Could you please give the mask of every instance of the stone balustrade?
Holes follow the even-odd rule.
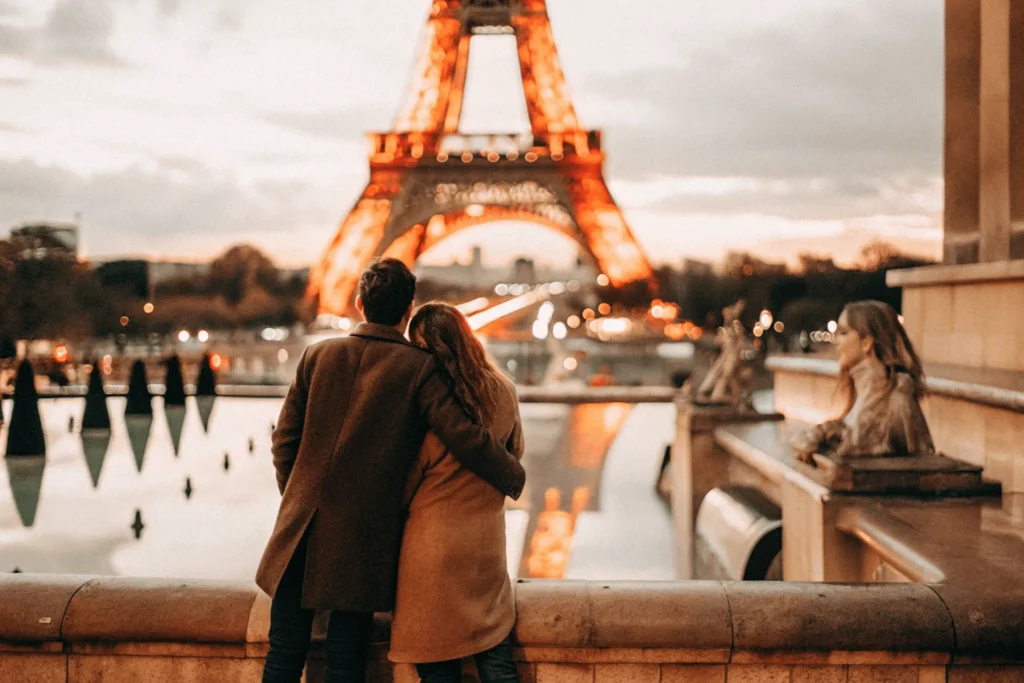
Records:
[[[679,391],[672,387],[661,385],[639,386],[613,386],[601,387],[552,385],[554,386],[518,386],[517,389],[521,403],[554,403],[579,404],[620,402],[625,403],[670,403],[676,399]],[[222,384],[217,387],[217,396],[241,398],[285,398],[289,385],[238,385]],[[87,387],[82,384],[68,387],[50,387],[40,390],[40,398],[84,397]],[[127,385],[109,384],[104,388],[108,396],[122,396],[127,394]],[[162,396],[166,388],[161,384],[149,384],[150,392],[156,396]],[[191,396],[194,392],[193,385],[185,385],[186,393]]]
[[[665,683],[791,681],[910,682],[1024,680],[1024,594],[983,588],[910,584],[841,585],[794,583],[520,581],[517,585],[516,651],[523,683]],[[54,575],[4,575],[0,577],[0,679],[6,683],[173,681],[185,683],[259,680],[267,644],[269,599],[248,583]],[[415,681],[412,668],[388,664],[384,642],[372,648],[368,682]],[[322,676],[322,656],[316,650],[311,656],[309,683]],[[379,619],[375,641],[386,641],[387,619]]]

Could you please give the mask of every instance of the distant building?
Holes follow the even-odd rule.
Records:
[[[786,274],[787,270],[786,265],[782,263],[770,263],[760,259],[747,252],[728,252],[724,260],[724,271],[727,276],[738,278],[756,276],[777,276]]]
[[[37,223],[28,223],[12,228],[10,232],[10,240],[22,259],[29,260],[55,260],[78,261],[79,229],[77,224],[68,222],[39,222]]]
[[[148,298],[150,290],[149,281],[149,264],[143,260],[134,259],[130,260],[113,260],[101,263],[96,267],[96,272],[102,286],[106,288],[112,288],[120,290],[126,295],[140,298]]]
[[[714,272],[714,267],[712,263],[705,261],[689,258],[684,258],[682,265],[681,272],[687,275],[694,276],[711,276]]]
[[[800,270],[806,274],[833,272],[839,269],[831,257],[818,256],[810,254],[799,254],[800,266]]]
[[[179,262],[148,262],[148,276],[151,286],[174,280],[202,278],[209,274],[211,267],[211,263]]]
[[[537,266],[532,259],[524,258],[516,259],[511,266],[501,266],[490,268],[484,265],[481,246],[473,246],[469,263],[455,262],[442,266],[417,264],[413,270],[418,276],[430,281],[446,285],[467,288],[492,285],[497,283],[534,285],[543,282],[576,280],[589,283],[594,282],[598,272],[595,268],[578,259],[573,266],[558,268]]]
[[[535,265],[533,259],[519,258],[514,261],[512,278],[514,282],[533,285],[537,283],[537,279]]]

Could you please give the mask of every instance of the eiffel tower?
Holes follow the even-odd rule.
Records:
[[[318,300],[320,311],[341,315],[351,309],[354,289],[362,269],[375,256],[397,257],[411,266],[425,250],[462,229],[497,220],[521,220],[549,227],[579,243],[614,286],[653,281],[651,268],[604,181],[600,131],[581,129],[561,68],[545,0],[433,0],[423,44],[405,100],[392,131],[369,134],[370,182],[341,225],[310,277],[308,294]],[[460,135],[459,128],[471,39],[483,35],[515,35],[530,132]]]

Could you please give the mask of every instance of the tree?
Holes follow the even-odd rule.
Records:
[[[231,306],[236,306],[244,299],[250,290],[258,287],[269,292],[276,292],[280,285],[278,272],[272,261],[253,246],[243,244],[232,247],[212,262],[208,280],[211,291],[224,297]]]
[[[864,246],[861,250],[861,257],[857,265],[863,270],[873,272],[927,265],[930,261],[906,254],[898,250],[893,244],[880,240],[876,240]]]

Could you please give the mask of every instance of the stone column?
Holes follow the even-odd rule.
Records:
[[[944,230],[944,261],[948,264],[973,263],[979,261],[979,120],[981,17],[979,0],[946,0],[945,51],[945,126],[944,152],[945,182]]]
[[[979,256],[982,262],[1009,260],[1011,159],[1010,154],[1010,36],[1011,0],[981,0],[981,29],[979,134],[979,214],[981,233]]]
[[[1011,259],[1024,259],[1024,2],[1013,0],[1010,10],[1009,42],[1010,48],[1009,60],[1010,64],[1010,175],[1011,229],[1009,250]]]
[[[1024,257],[1024,4],[1015,0],[946,0],[946,90],[944,260],[950,264],[1003,261]]]

